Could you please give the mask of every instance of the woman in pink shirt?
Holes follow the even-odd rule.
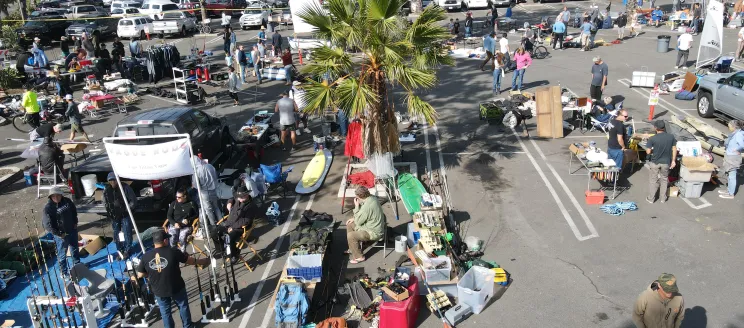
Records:
[[[521,91],[525,69],[529,67],[532,62],[530,53],[526,52],[523,47],[519,47],[515,52],[513,60],[517,63],[517,69],[513,72],[512,83],[512,91]],[[519,79],[518,84],[517,83],[517,78]]]

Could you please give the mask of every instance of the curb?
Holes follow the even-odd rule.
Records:
[[[0,169],[7,169],[12,170],[15,172],[0,177],[0,189],[4,189],[6,187],[19,179],[23,174],[23,170],[17,167],[13,166],[8,166],[6,167],[0,167]]]

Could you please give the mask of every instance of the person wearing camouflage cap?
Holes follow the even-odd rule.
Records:
[[[52,234],[56,245],[57,260],[60,265],[60,269],[65,278],[69,280],[69,271],[67,254],[69,249],[73,266],[80,262],[79,250],[77,246],[78,242],[78,219],[76,205],[68,198],[64,196],[64,189],[55,186],[50,189],[47,203],[42,213],[42,224],[46,231]]]
[[[684,302],[676,283],[676,278],[673,274],[663,273],[645,291],[641,293],[636,301],[633,311],[632,320],[638,328],[679,328],[684,318]]]

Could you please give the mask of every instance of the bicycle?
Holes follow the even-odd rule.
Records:
[[[532,47],[531,51],[527,51],[531,54],[531,58],[536,59],[542,59],[547,58],[550,54],[547,48],[543,44],[545,43],[541,39],[537,39],[532,42]],[[528,38],[523,38],[521,45],[523,48],[524,46],[526,51],[528,47],[526,44]]]
[[[199,25],[197,27],[198,32],[201,34],[209,34],[212,32],[212,28],[208,25],[211,21],[211,19],[206,19],[202,21],[201,21]]]

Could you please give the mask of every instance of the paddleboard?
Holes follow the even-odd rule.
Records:
[[[332,152],[326,148],[322,150],[319,150],[311,160],[304,172],[301,181],[297,184],[296,191],[297,194],[308,194],[317,191],[322,185],[329,171],[332,162],[333,156]]]
[[[701,144],[702,150],[707,150],[711,149],[711,152],[722,157],[725,152],[725,148],[721,142],[719,146],[712,147],[711,143],[718,144],[717,140],[709,138],[711,137],[724,140],[728,137],[726,134],[704,122],[693,117],[687,117],[681,120],[676,115],[672,115],[671,122],[682,127],[692,134]]]
[[[398,186],[400,195],[405,207],[409,214],[420,212],[422,194],[426,193],[426,190],[419,180],[413,175],[409,173],[403,173],[398,176]]]

